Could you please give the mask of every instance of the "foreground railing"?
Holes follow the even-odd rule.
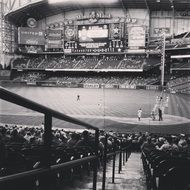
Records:
[[[44,114],[44,150],[43,163],[44,169],[34,170],[8,176],[0,178],[0,185],[5,183],[7,181],[11,181],[17,179],[23,179],[23,180],[27,177],[32,177],[38,174],[42,175],[43,174],[47,174],[51,171],[64,169],[69,167],[73,167],[73,165],[80,164],[81,162],[85,162],[86,163],[90,161],[91,163],[93,160],[93,189],[95,190],[96,188],[97,177],[98,157],[99,134],[99,130],[98,128],[86,123],[76,119],[68,116],[62,113],[56,111],[47,107],[41,105],[35,102],[9,91],[4,88],[0,87],[0,98],[7,101],[24,107],[40,113]],[[51,166],[51,157],[52,131],[52,117],[69,122],[75,124],[76,124],[88,129],[95,130],[95,156],[87,158],[84,158],[77,161],[72,161],[68,163],[65,163],[61,165]],[[47,183],[48,185],[48,181],[47,179]]]
[[[108,158],[112,157],[111,158],[112,162],[112,183],[115,183],[115,169],[116,159],[116,155],[119,155],[118,171],[119,175],[122,170],[122,165],[125,165],[125,161],[126,163],[129,157],[131,152],[130,151],[130,145],[128,146],[124,145],[121,138],[116,137],[109,134],[106,134],[105,137],[104,149],[103,160],[103,169],[102,186],[102,190],[105,190],[106,180],[106,171]],[[107,153],[108,147],[107,148],[108,142],[108,137],[110,136],[116,140],[120,140],[120,145],[116,151],[116,149],[114,145],[113,147],[113,151],[109,153]]]
[[[42,179],[42,185],[40,189],[41,190],[55,189],[52,186],[52,175],[56,176],[60,176],[60,172],[79,166],[83,164],[90,163],[93,167],[93,190],[96,190],[97,186],[97,175],[99,163],[99,129],[91,125],[51,109],[41,105],[9,91],[4,88],[0,87],[0,98],[7,101],[24,107],[44,114],[44,145],[43,143],[44,152],[42,160],[42,168],[38,169],[34,169],[29,171],[24,172],[10,175],[2,177],[0,177],[0,185],[1,189],[7,190],[10,184],[16,185],[18,184],[25,184],[21,187],[24,189],[32,189],[34,190],[38,188],[28,187],[34,185],[34,183],[39,183],[38,179]],[[95,130],[95,145],[94,154],[90,156],[58,164],[54,165],[51,164],[51,159],[52,129],[52,117],[53,117],[72,123],[76,124],[91,130]],[[122,139],[116,137],[106,133],[105,140],[103,158],[103,170],[102,185],[102,189],[105,190],[106,178],[106,170],[108,158],[112,158],[113,165],[112,166],[112,183],[115,183],[115,169],[116,155],[119,154],[118,174],[122,171],[122,167],[128,159],[130,152],[127,146],[123,145],[122,147]],[[108,136],[112,136],[111,137],[121,141],[120,145],[118,149],[113,148],[112,152],[107,152],[108,150],[107,144]]]

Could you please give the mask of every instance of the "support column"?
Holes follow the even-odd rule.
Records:
[[[45,114],[44,123],[44,134],[43,138],[44,142],[44,155],[43,162],[45,163],[43,163],[45,167],[46,167],[50,166],[51,162],[51,151],[52,135],[52,116],[49,114]]]

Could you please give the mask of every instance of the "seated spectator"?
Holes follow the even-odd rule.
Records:
[[[27,132],[25,136],[23,137],[28,141],[26,142],[30,142],[30,140],[32,137],[30,132]]]
[[[82,135],[82,139],[77,142],[75,146],[85,146],[94,147],[95,143],[93,138],[92,140],[92,136],[91,138],[89,132],[85,130],[86,131],[83,131]]]
[[[165,152],[172,153],[172,152],[175,148],[176,151],[176,149],[175,145],[172,144],[172,138],[171,137],[167,137],[166,140],[165,140],[163,145],[159,148],[158,146],[156,147],[157,149]]]
[[[152,141],[151,137],[150,136],[146,138],[148,139],[142,144],[141,149],[141,150],[145,151],[149,151],[148,152],[155,149],[155,145]]]
[[[11,134],[10,141],[12,143],[25,143],[26,141],[26,139],[18,133],[17,129],[14,129]]]
[[[76,133],[71,133],[71,137],[68,141],[67,144],[70,148],[71,147],[75,146],[80,139],[80,135]]]
[[[181,151],[185,151],[188,147],[188,145],[184,134],[180,134],[180,139],[178,143],[179,148]]]
[[[7,134],[7,129],[6,129],[7,128],[7,125],[4,127],[2,126],[0,127],[0,136],[1,136],[1,140],[6,144],[10,142],[10,135],[9,134]],[[6,128],[5,127],[6,127]]]

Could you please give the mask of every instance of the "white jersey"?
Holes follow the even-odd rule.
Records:
[[[142,110],[140,108],[138,111],[138,117],[141,117],[142,113]]]

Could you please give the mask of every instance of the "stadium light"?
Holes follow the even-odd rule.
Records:
[[[77,0],[79,1],[73,0],[48,0],[48,3],[51,4],[76,4],[74,3],[79,4],[84,4],[82,5],[89,4],[98,4],[96,3],[110,4],[119,2],[119,0],[103,0],[105,1],[99,0]]]

